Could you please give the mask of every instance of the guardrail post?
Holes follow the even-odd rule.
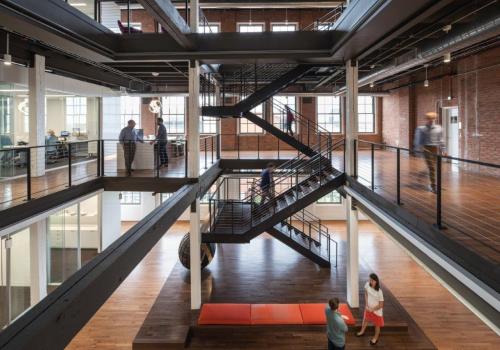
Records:
[[[280,140],[279,138],[275,138],[277,139],[277,145],[278,159],[280,159]]]
[[[105,155],[105,142],[106,141],[102,140],[98,142],[102,143],[101,144],[101,153],[100,157],[101,167],[101,174],[100,176],[104,177],[105,175]]]
[[[240,142],[239,135],[236,135],[237,141],[237,159],[240,159]]]
[[[307,144],[309,148],[310,146],[310,127],[309,123],[310,123],[309,119],[307,119]]]
[[[375,152],[374,147],[375,145],[372,142],[371,147],[371,190],[373,191],[375,190],[375,186],[374,181],[375,181],[375,177],[374,170],[375,172],[374,155]]]
[[[159,148],[160,146],[158,141],[155,141],[154,149],[156,162],[156,177],[159,178],[160,168],[160,155]]]
[[[71,187],[72,185],[72,147],[71,148],[72,144],[70,143],[68,143],[68,187]]]
[[[216,159],[220,159],[221,157],[221,134],[218,134],[216,140],[216,148],[217,146],[216,153]]]
[[[99,140],[95,142],[97,142],[97,177],[100,177],[101,175],[101,149],[100,151],[101,145]]]
[[[258,158],[256,159],[260,159],[260,135],[257,135],[257,152]]]
[[[207,138],[204,138],[204,155],[205,167],[203,168],[207,169]]]
[[[358,164],[357,163],[357,141],[355,138],[353,141],[353,164],[354,162],[353,166],[352,164],[353,172],[354,177],[357,177]],[[345,163],[345,159],[344,157],[344,161]]]
[[[184,149],[185,167],[185,177],[188,177],[188,143],[187,138],[184,143]]]
[[[400,148],[397,148],[397,204],[400,205],[401,203],[401,191],[400,166]]]
[[[214,136],[212,136],[211,139],[211,162],[213,165],[214,161]]]
[[[436,214],[437,226],[440,230],[441,229],[443,228],[442,221],[442,159],[441,155],[437,155],[437,162],[436,167],[437,175],[436,173],[437,178],[436,179],[437,183],[436,194],[436,205],[437,203]]]
[[[27,170],[27,199],[28,201],[32,199],[31,186],[31,149],[29,148],[27,148],[26,158]]]

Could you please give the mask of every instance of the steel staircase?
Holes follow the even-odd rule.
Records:
[[[343,147],[343,139],[334,145],[313,148],[316,152],[315,156],[302,155],[290,160],[277,168],[273,177],[273,183],[275,190],[275,196],[264,202],[259,180],[254,181],[243,199],[235,198],[229,195],[229,178],[225,178],[211,195],[209,201],[210,218],[207,230],[202,236],[203,242],[236,243],[248,243],[252,239],[264,232],[268,232],[275,237],[322,266],[329,266],[330,262],[329,249],[324,246],[330,244],[329,234],[326,240],[327,229],[318,225],[309,225],[312,221],[313,215],[304,211],[302,215],[302,219],[309,218],[302,227],[308,227],[309,231],[305,232],[292,225],[300,217],[299,212],[333,190],[343,185],[345,180],[345,175],[331,166],[332,151]],[[316,234],[312,233],[316,227]]]

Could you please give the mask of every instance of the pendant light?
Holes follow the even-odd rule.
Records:
[[[428,87],[429,85],[428,77],[427,72],[428,74],[428,66],[426,63],[425,68],[425,74],[424,87]]]

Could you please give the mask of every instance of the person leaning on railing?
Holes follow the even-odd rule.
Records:
[[[441,155],[445,151],[445,147],[442,134],[443,134],[441,125],[435,124],[437,117],[437,113],[433,112],[429,112],[425,114],[426,120],[426,124],[417,128],[415,134],[414,146],[416,151],[423,152],[429,173],[430,184],[429,188],[431,192],[436,193],[436,171],[437,155]]]
[[[121,130],[119,137],[119,141],[123,146],[125,165],[127,171],[127,175],[130,176],[132,171],[132,164],[134,160],[136,151],[136,142],[144,142],[139,137],[135,129],[136,124],[134,120],[129,120],[126,127]]]

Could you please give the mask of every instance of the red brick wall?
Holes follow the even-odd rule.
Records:
[[[131,10],[130,18],[130,22],[137,22],[141,23],[141,30],[144,32],[156,32],[156,27],[154,19],[144,10]],[[122,23],[127,23],[127,11],[122,9],[121,14],[121,19]]]
[[[500,95],[500,48],[495,48],[460,60],[454,63],[457,71],[443,76],[443,72],[448,72],[442,67],[438,67],[434,70],[429,72],[429,77],[442,75],[437,79],[430,78],[429,88],[424,87],[422,82],[414,85],[414,95],[413,99],[404,91],[412,88],[404,87],[392,91],[390,96],[383,98],[383,122],[385,126],[383,132],[383,141],[388,144],[395,144],[399,135],[400,145],[406,147],[401,140],[406,139],[411,141],[415,126],[424,124],[424,116],[426,112],[434,111],[440,115],[439,122],[442,122],[441,112],[443,107],[458,107],[461,126],[459,151],[460,157],[487,162],[500,163],[500,110],[498,106]],[[411,107],[414,103],[415,121],[406,120],[405,109],[407,105]]]
[[[141,127],[144,131],[144,136],[153,135],[157,134],[156,133],[156,129],[155,120],[157,116],[157,115],[150,112],[149,109],[149,103],[150,99],[146,98],[143,98],[141,102]]]

